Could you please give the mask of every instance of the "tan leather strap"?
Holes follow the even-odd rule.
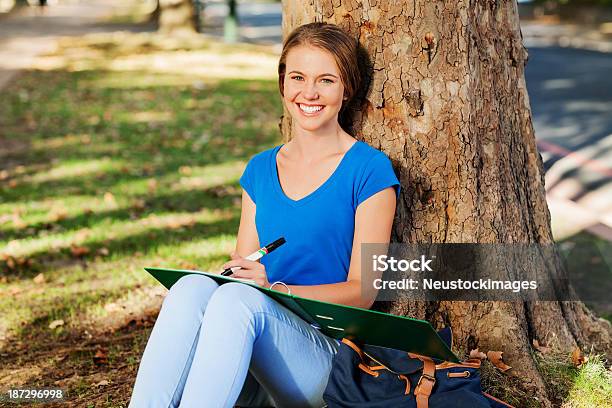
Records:
[[[363,371],[366,373],[375,377],[378,377],[380,372],[374,371],[368,366],[363,363],[359,363],[358,367]]]
[[[348,346],[356,352],[363,361],[363,353],[361,349],[351,341],[343,337],[342,342]]]
[[[474,368],[480,368],[481,364],[481,360],[479,359],[469,359],[459,363],[446,362],[446,361],[440,364],[436,365],[436,370],[441,369],[454,368],[456,367],[461,368],[465,367]]]
[[[447,372],[447,377],[450,378],[467,378],[471,376],[470,372],[466,370],[467,371],[459,372]]]
[[[373,370],[373,367],[370,367],[363,363],[364,359],[364,356],[362,350],[356,345],[351,341],[343,337],[342,342],[348,346],[356,352],[362,361],[357,367],[366,373],[375,377],[379,377],[379,373]]]
[[[369,369],[376,371],[378,370],[389,369],[386,366],[382,365],[378,365],[374,366],[369,366]]]
[[[406,383],[405,395],[408,395],[410,391],[411,387],[411,385],[409,380],[410,379],[405,376],[406,375],[400,374],[399,373],[398,378],[405,381]]]
[[[428,399],[431,394],[435,384],[435,364],[431,358],[418,355],[417,357],[423,362],[423,373],[419,380],[415,389],[415,393],[417,408],[428,408]]]

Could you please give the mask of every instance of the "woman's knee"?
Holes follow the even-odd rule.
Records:
[[[170,289],[164,301],[164,307],[172,307],[176,305],[185,305],[188,307],[196,307],[204,309],[215,291],[219,286],[214,280],[206,276],[194,274],[189,274],[179,279]]]
[[[251,312],[262,310],[267,302],[266,295],[255,288],[245,284],[232,282],[220,286],[214,293],[210,300],[211,308],[213,304],[221,310],[230,310],[234,312],[241,310]]]

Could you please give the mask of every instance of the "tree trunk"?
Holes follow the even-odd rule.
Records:
[[[369,58],[371,77],[359,111],[354,114],[353,133],[356,137],[385,152],[391,159],[402,183],[402,194],[398,204],[392,240],[396,242],[473,243],[553,243],[549,213],[545,198],[543,165],[536,146],[524,73],[528,53],[522,44],[516,3],[512,1],[434,2],[427,0],[283,0],[283,32],[285,36],[296,26],[317,20],[338,24],[359,39]],[[523,389],[547,407],[555,397],[547,395],[544,381],[532,356],[532,340],[570,350],[576,346],[610,354],[612,332],[609,323],[597,318],[580,302],[450,302],[428,303],[410,301],[391,304],[390,313],[426,319],[438,326],[449,324],[453,327],[455,348],[465,350],[475,348],[504,351],[504,360],[514,368],[510,372],[519,379]],[[289,138],[290,121],[285,113],[281,127],[285,136]]]
[[[193,1],[189,0],[159,0],[159,32],[170,35],[189,35],[196,32]]]

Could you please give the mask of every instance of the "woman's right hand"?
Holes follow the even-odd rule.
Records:
[[[222,267],[224,269],[230,268],[238,266],[240,269],[235,270],[231,276],[231,277],[245,279],[253,280],[257,285],[265,288],[269,288],[270,284],[267,277],[265,267],[261,262],[248,260],[242,257],[235,252],[231,252],[231,260],[225,263]]]

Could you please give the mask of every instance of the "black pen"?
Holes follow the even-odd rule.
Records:
[[[257,261],[265,255],[271,252],[286,242],[285,238],[281,237],[273,242],[261,248],[255,252],[244,258],[253,261]],[[242,269],[238,266],[230,268],[224,270],[221,274],[223,276],[227,276],[232,275],[235,270]]]

